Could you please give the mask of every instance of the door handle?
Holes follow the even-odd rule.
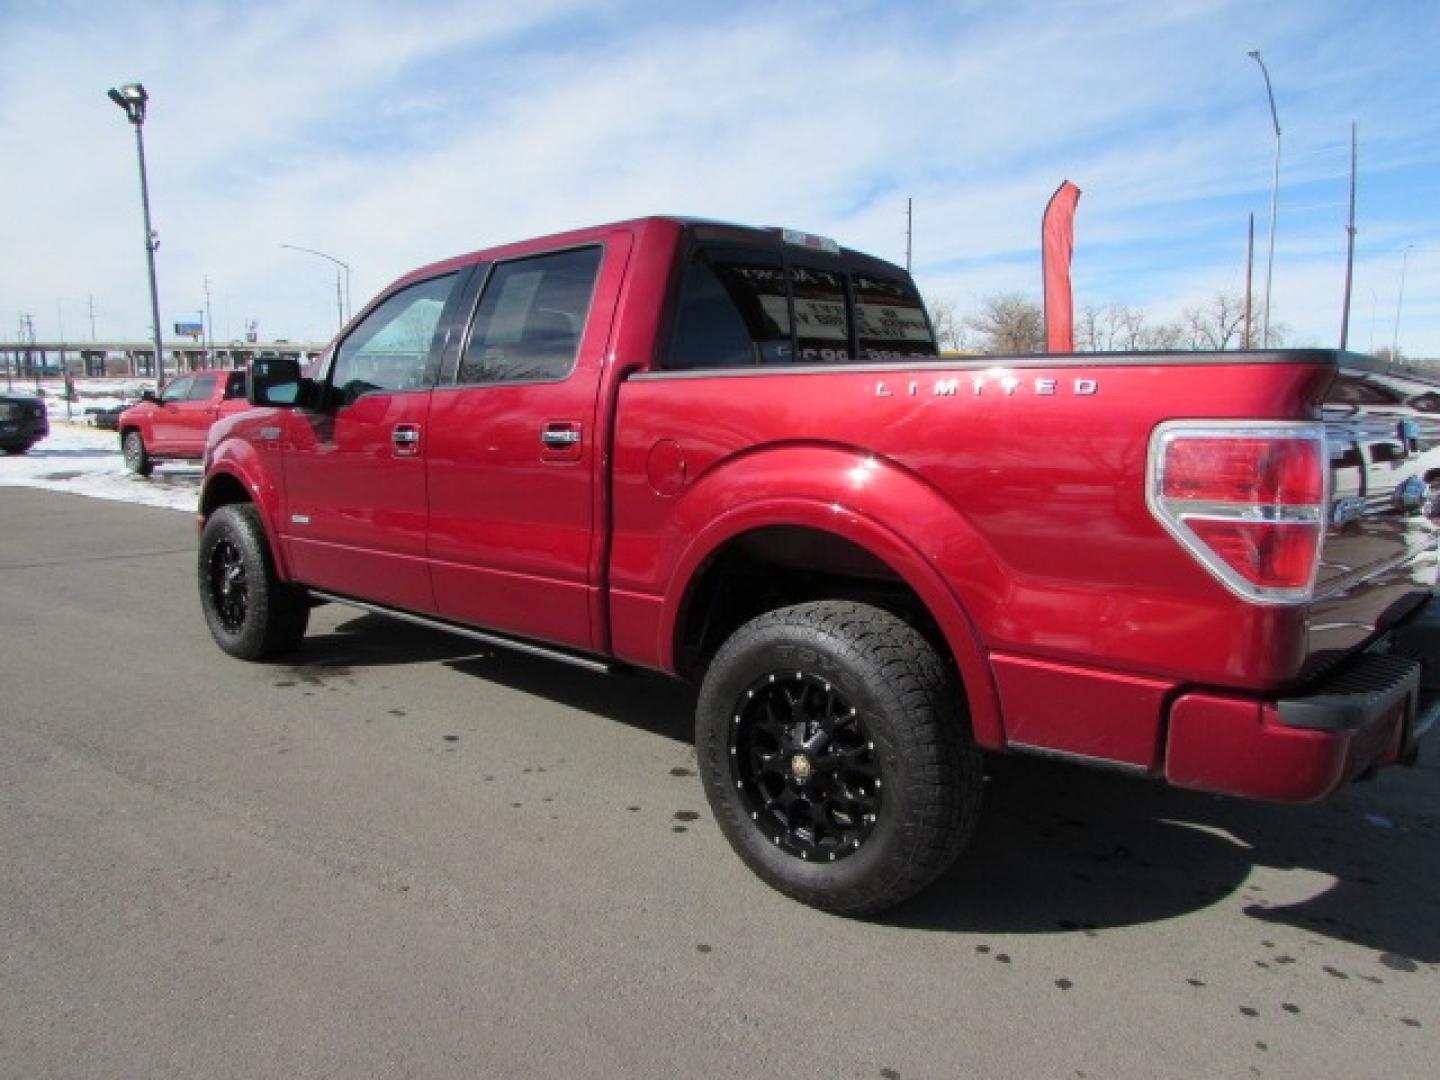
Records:
[[[559,430],[547,429],[542,431],[541,438],[544,445],[551,449],[562,449],[578,445],[582,439],[580,430],[568,429]]]
[[[418,425],[408,424],[402,424],[394,428],[392,432],[392,444],[398,454],[408,456],[418,453],[420,438],[420,430]]]

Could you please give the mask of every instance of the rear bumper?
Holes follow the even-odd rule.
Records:
[[[1353,778],[1384,765],[1413,762],[1420,742],[1440,714],[1440,598],[1434,597],[1360,656],[1303,693],[1271,701],[1200,692],[1183,694],[1172,703],[1167,734],[1164,772],[1168,781],[1180,787],[1267,800],[1300,803],[1322,799]]]

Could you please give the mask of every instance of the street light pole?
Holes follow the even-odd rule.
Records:
[[[1406,246],[1402,260],[1402,271],[1400,277],[1399,289],[1398,293],[1390,362],[1392,366],[1398,362],[1398,337],[1408,257],[1415,244],[1411,243]]]
[[[1265,82],[1272,118],[1275,140],[1275,150],[1272,174],[1272,188],[1265,296],[1265,307],[1262,326],[1262,347],[1268,349],[1271,307],[1271,297],[1278,197],[1278,185],[1281,149],[1281,132],[1270,77],[1258,50],[1251,50],[1248,54],[1260,67]]]
[[[154,371],[157,395],[163,383],[164,373],[162,333],[159,311],[154,253],[160,241],[152,228],[142,130],[145,117],[148,94],[139,82],[108,90],[108,95],[125,113],[135,129],[144,221],[145,243],[151,304],[154,356]]]
[[[314,255],[332,262],[339,268],[344,270],[344,294],[342,302],[340,271],[337,269],[336,291],[337,295],[337,308],[339,316],[339,325],[342,330],[347,320],[347,310],[350,300],[350,276],[351,270],[348,264],[333,256],[317,250],[281,242],[280,247]],[[353,308],[349,309],[353,314]]]

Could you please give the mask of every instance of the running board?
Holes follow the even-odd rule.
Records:
[[[442,620],[382,606],[312,588],[308,588],[309,595],[320,599],[356,608],[416,625],[461,636],[486,644],[565,663],[597,673],[608,674],[615,672],[615,664],[552,648],[479,630]]]

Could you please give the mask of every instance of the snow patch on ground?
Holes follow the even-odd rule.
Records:
[[[85,426],[78,418],[73,422],[64,421],[64,402],[49,401],[51,432],[23,456],[0,456],[0,487],[8,486],[37,488],[196,513],[202,472],[197,465],[159,465],[149,479],[134,476],[124,468],[117,434]]]

